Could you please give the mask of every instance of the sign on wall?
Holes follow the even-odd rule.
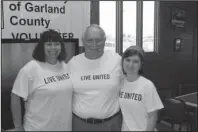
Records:
[[[47,29],[54,29],[58,31],[62,37],[66,39],[71,38],[80,38],[85,29],[90,23],[90,1],[3,1],[2,6],[2,33],[2,39],[32,39],[36,39],[40,37],[40,33]]]

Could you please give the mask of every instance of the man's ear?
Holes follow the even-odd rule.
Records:
[[[104,37],[104,41],[106,41],[106,37]]]

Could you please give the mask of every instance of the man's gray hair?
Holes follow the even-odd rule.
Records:
[[[86,34],[86,33],[89,29],[90,28],[94,27],[95,28],[99,29],[100,31],[101,36],[104,38],[106,38],[106,33],[104,31],[99,25],[95,24],[92,24],[86,28],[85,32],[84,32],[82,37],[85,38]]]

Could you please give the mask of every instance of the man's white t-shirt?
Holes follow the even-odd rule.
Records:
[[[123,116],[122,131],[145,131],[147,127],[148,121],[149,123],[148,117],[148,113],[158,110],[164,107],[162,103],[154,85],[151,81],[142,76],[140,76],[137,80],[133,82],[129,82],[125,79],[122,84],[122,86],[119,95],[119,100],[122,113]]]
[[[82,118],[89,118],[91,117],[101,119],[107,118],[113,115],[119,111],[120,109],[119,105],[118,96],[120,88],[120,84],[121,68],[120,61],[121,63],[121,57],[116,53],[109,51],[105,51],[103,55],[99,58],[95,60],[91,60],[86,58],[84,53],[78,55],[72,58],[69,63],[69,70],[70,72],[74,90],[73,103],[73,113]]]
[[[68,65],[63,62],[59,62],[58,61],[56,65],[52,65],[48,63],[44,63],[36,61],[37,60],[32,60],[23,67],[18,74],[13,87],[12,92],[17,95],[21,97],[25,100],[25,106],[24,127],[25,131],[72,131],[72,94],[73,90],[72,87],[72,83],[68,73]]]

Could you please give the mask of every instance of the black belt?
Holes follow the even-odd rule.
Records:
[[[108,118],[103,119],[89,118],[85,119],[78,116],[73,113],[77,118],[81,119],[81,120],[91,124],[98,124],[103,123],[110,120],[116,116],[120,114],[120,111],[118,112],[112,116]]]

